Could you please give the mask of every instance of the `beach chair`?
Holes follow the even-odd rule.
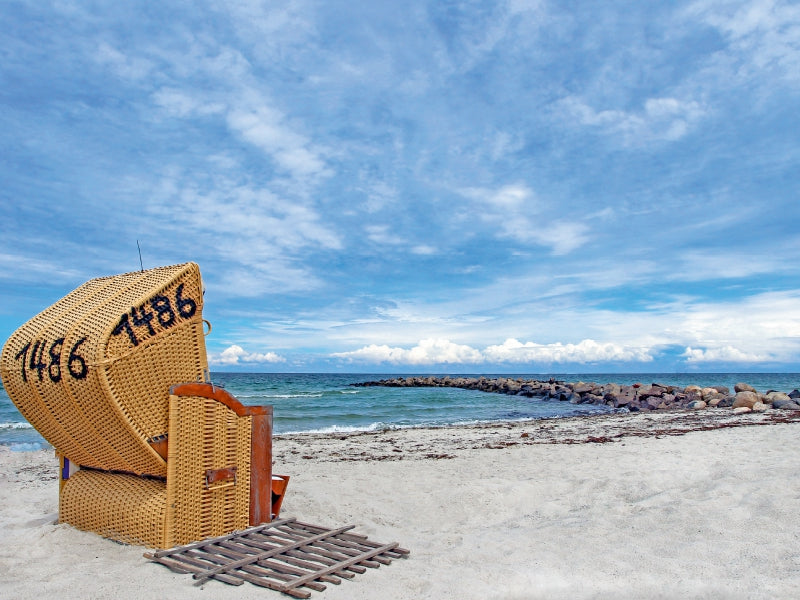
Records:
[[[0,360],[0,372],[7,393],[22,414],[54,448],[60,460],[59,520],[122,542],[164,549],[271,521],[278,514],[289,477],[272,475],[272,406],[244,406],[229,393],[208,381],[208,367],[204,339],[203,292],[199,268],[194,262],[90,280],[24,324],[6,342]]]

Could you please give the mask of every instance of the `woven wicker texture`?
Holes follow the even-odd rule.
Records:
[[[165,540],[166,484],[161,480],[122,474],[115,474],[81,469],[66,481],[60,497],[60,520],[81,529],[94,532],[120,542],[158,548],[166,547]]]
[[[170,396],[167,492],[167,548],[245,528],[249,525],[251,434],[252,416],[238,416],[229,408],[213,399],[191,396]],[[235,482],[229,479],[206,484],[207,472],[235,468],[236,472]]]
[[[203,380],[207,368],[202,319],[202,287],[198,265],[191,263],[91,280],[25,323],[7,340],[0,362],[0,370],[7,393],[26,419],[62,454],[80,465],[103,469],[166,476],[166,462],[149,446],[148,440],[168,433],[168,387],[175,382]]]

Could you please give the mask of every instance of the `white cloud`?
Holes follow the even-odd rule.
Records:
[[[416,255],[427,256],[436,254],[438,251],[436,247],[425,244],[421,244],[415,246],[411,248],[411,252]]]
[[[449,339],[423,339],[415,346],[409,349],[372,344],[351,352],[333,353],[333,357],[367,362],[388,363],[401,365],[458,364],[472,365],[483,363],[583,363],[609,361],[625,361],[648,362],[653,359],[647,349],[625,347],[611,343],[599,343],[592,340],[584,340],[577,344],[565,344],[557,343],[544,345],[531,342],[522,343],[515,339],[508,339],[501,345],[490,346],[481,351],[470,346],[453,343]]]
[[[332,354],[333,357],[368,362],[414,365],[437,364],[447,363],[454,364],[476,364],[483,361],[481,354],[478,350],[465,345],[456,344],[446,339],[423,339],[415,346],[409,349],[373,344],[354,351],[337,353]]]
[[[235,132],[273,158],[276,164],[297,179],[327,174],[327,169],[318,149],[314,148],[308,139],[288,126],[286,119],[281,113],[266,106],[254,108],[232,110],[227,117],[228,126]]]
[[[35,258],[24,252],[12,253],[0,251],[0,280],[21,281],[34,281],[42,279],[51,283],[56,282],[73,282],[88,279],[88,273],[76,268],[64,265],[57,255],[43,258]]]
[[[757,354],[744,352],[731,346],[726,346],[707,349],[702,349],[687,347],[682,356],[686,358],[688,363],[704,363],[723,362],[746,363],[756,363],[768,361],[773,357],[765,354]]]
[[[387,225],[367,225],[365,229],[368,239],[378,244],[393,245],[400,245],[406,242],[405,240],[399,236]]]
[[[719,30],[727,39],[730,45],[719,59],[727,64],[727,73],[735,79],[750,78],[761,80],[766,77],[773,85],[777,76],[795,84],[800,76],[800,7],[795,3],[772,0],[759,0],[747,2],[732,2],[728,0],[700,0],[687,9],[686,16],[694,21],[698,19]]]
[[[225,104],[218,102],[209,102],[207,99],[203,98],[204,94],[192,94],[178,89],[170,88],[162,88],[154,93],[152,98],[155,103],[172,116],[180,118],[184,118],[197,115],[204,116],[223,113],[226,109]]]
[[[127,79],[140,80],[149,76],[155,65],[151,60],[137,56],[127,55],[117,49],[106,43],[100,43],[96,50],[95,59],[100,63],[108,66],[114,70],[119,76]]]
[[[647,99],[639,111],[607,110],[597,111],[583,100],[573,95],[561,100],[558,106],[567,121],[596,128],[609,135],[620,138],[626,146],[638,146],[656,142],[664,142],[675,141],[685,136],[696,125],[706,112],[702,105],[696,101],[684,100],[668,97]]]
[[[212,172],[198,181],[189,173],[170,173],[161,181],[161,189],[151,193],[155,200],[147,205],[148,214],[169,232],[165,237],[169,237],[175,229],[194,232],[198,239],[220,240],[212,244],[204,244],[200,250],[225,260],[230,265],[218,277],[225,282],[224,291],[226,295],[252,296],[279,290],[286,292],[318,288],[322,281],[313,273],[313,265],[296,257],[304,258],[314,251],[342,249],[342,240],[329,223],[323,221],[317,209],[306,201],[290,198],[228,178],[221,165],[220,172]],[[176,210],[176,206],[187,207],[187,210]]]
[[[261,353],[253,353],[245,351],[241,346],[236,345],[232,345],[220,353],[209,355],[209,364],[217,366],[228,366],[237,365],[243,363],[276,363],[285,362],[284,358],[273,352]]]
[[[613,343],[599,343],[590,339],[583,340],[577,344],[564,344],[560,343],[544,344],[539,344],[532,342],[522,343],[512,338],[506,340],[502,345],[488,346],[483,353],[486,360],[490,362],[539,363],[579,363],[613,361],[624,361],[647,362],[652,361],[653,357],[647,349],[626,347]]]
[[[477,205],[475,209],[482,220],[495,228],[496,235],[513,239],[524,244],[533,244],[550,247],[553,255],[565,255],[585,244],[589,239],[590,227],[576,220],[566,220],[548,216],[555,211],[540,201],[529,187],[522,183],[504,185],[498,189],[484,188],[466,188],[459,190],[462,195],[475,201]]]

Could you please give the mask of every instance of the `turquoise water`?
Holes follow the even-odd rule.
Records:
[[[606,407],[580,405],[452,388],[408,388],[352,387],[348,384],[408,375],[381,374],[289,374],[213,373],[212,379],[239,399],[242,403],[251,405],[270,404],[274,406],[274,430],[276,434],[295,432],[346,432],[389,428],[450,425],[602,413],[611,410]],[[747,382],[760,391],[776,390],[787,392],[800,387],[800,373],[707,373],[569,374],[547,373],[548,374],[482,375],[545,380],[551,377],[567,381],[616,382],[622,384],[659,382],[668,385],[725,385],[732,389],[736,382]],[[4,390],[0,389],[0,445],[10,446],[13,450],[35,450],[46,446],[46,442],[22,417],[13,405]],[[432,372],[419,375],[437,375]]]

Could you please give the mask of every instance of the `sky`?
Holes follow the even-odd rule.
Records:
[[[280,372],[580,373],[800,371],[800,3],[775,0],[619,1],[471,1],[91,2],[3,0],[0,11],[0,341],[39,311],[91,278],[138,270],[154,266],[198,262],[206,289],[204,315],[214,326],[206,341],[212,370]]]

